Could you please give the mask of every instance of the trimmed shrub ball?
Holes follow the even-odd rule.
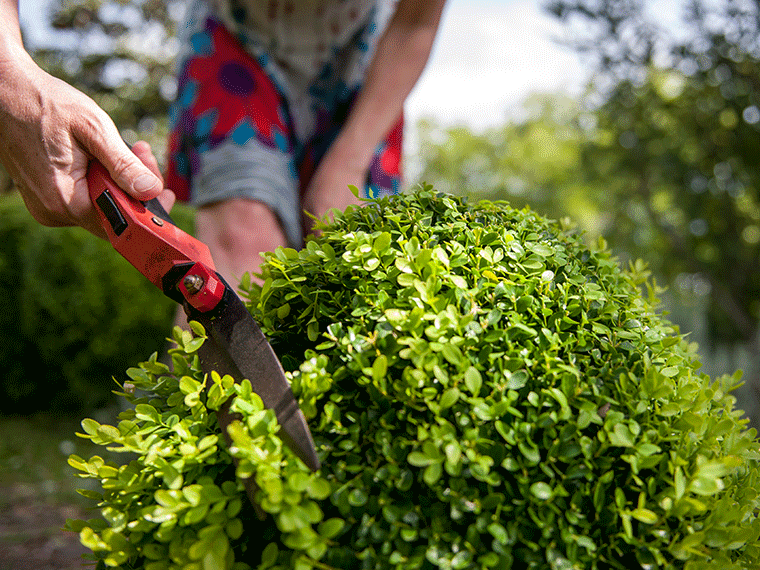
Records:
[[[172,371],[154,358],[129,371],[123,394],[133,405],[114,427],[85,419],[81,435],[126,456],[123,463],[72,456],[69,463],[101,486],[84,494],[97,499],[102,519],[68,522],[103,568],[159,570],[504,569],[570,570],[633,569],[726,570],[760,568],[760,444],[730,395],[740,375],[712,379],[699,371],[696,348],[657,312],[657,291],[641,261],[623,270],[602,243],[591,249],[573,229],[503,203],[468,203],[425,186],[412,195],[381,199],[340,214],[300,251],[281,249],[266,255],[260,286],[245,277],[241,285],[251,310],[282,360],[315,439],[323,468],[312,474],[280,441],[277,421],[246,382],[201,372],[195,355],[204,333],[195,323],[193,333],[176,330]],[[240,419],[231,425],[229,447],[216,424],[216,410],[229,398]],[[243,479],[256,481],[262,521],[245,495]]]

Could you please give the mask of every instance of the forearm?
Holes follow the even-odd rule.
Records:
[[[428,60],[438,27],[445,0],[400,0],[397,11],[379,41],[373,61],[368,71],[363,88],[356,100],[348,119],[330,153],[335,159],[364,168],[368,165],[378,143],[385,137],[400,115],[405,101],[418,80]]]
[[[40,69],[24,48],[19,24],[18,5],[17,0],[0,0],[0,26],[0,117],[7,121],[6,113],[18,114],[20,107],[25,107],[32,102],[25,100],[26,95],[20,95],[24,90],[24,85],[34,70]]]
[[[26,54],[23,45],[19,23],[18,8],[18,0],[0,0],[0,21],[4,23],[0,27],[0,62],[15,61],[17,58]]]

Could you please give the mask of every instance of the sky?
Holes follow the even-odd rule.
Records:
[[[533,92],[549,92],[578,93],[588,78],[587,72],[576,56],[553,39],[562,34],[559,25],[540,9],[541,0],[448,0],[434,48],[424,73],[407,101],[406,114],[408,123],[415,124],[421,117],[430,117],[441,125],[464,124],[475,130],[501,125],[506,119],[520,116],[521,104]],[[31,41],[43,41],[45,32],[40,26],[40,9],[49,0],[20,0],[21,18]]]
[[[557,41],[563,35],[560,25],[540,8],[541,0],[448,0],[434,49],[425,71],[408,101],[406,111],[411,121],[428,115],[444,125],[464,124],[476,130],[504,124],[505,120],[520,116],[522,102],[533,93],[559,93],[578,94],[589,79],[588,71],[576,55]]]

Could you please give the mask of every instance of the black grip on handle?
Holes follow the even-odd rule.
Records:
[[[109,191],[105,189],[95,201],[97,205],[103,213],[108,223],[110,224],[113,231],[116,236],[120,236],[127,228],[128,224],[115,202]]]

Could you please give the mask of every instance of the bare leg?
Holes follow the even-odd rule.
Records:
[[[232,286],[236,285],[245,272],[257,272],[263,260],[259,253],[272,251],[278,247],[287,245],[287,240],[278,218],[266,204],[240,197],[200,208],[196,216],[196,234],[198,239],[207,244],[210,249],[218,271]]]
[[[260,202],[242,198],[237,198],[198,208],[196,216],[196,237],[209,247],[217,270],[232,287],[236,288],[244,272],[257,272],[263,260],[260,253],[272,251],[278,247],[287,245],[287,240],[278,218],[268,206]],[[185,328],[187,323],[184,311],[180,308],[175,319],[175,324]]]

